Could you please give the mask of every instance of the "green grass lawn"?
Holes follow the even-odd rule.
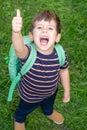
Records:
[[[87,130],[87,55],[87,22],[87,0],[34,0],[0,0],[0,130],[13,130],[13,115],[16,108],[18,104],[18,100],[17,90],[15,90],[13,101],[10,103],[7,102],[7,97],[9,89],[11,82],[9,77],[7,63],[6,65],[4,58],[9,55],[8,54],[11,42],[11,21],[13,16],[15,16],[16,12],[15,12],[18,7],[21,11],[23,19],[23,35],[27,35],[29,31],[29,27],[32,17],[40,11],[42,10],[49,9],[54,10],[60,17],[62,25],[62,37],[60,42],[64,47],[67,52],[69,58],[69,62],[70,62],[69,66],[71,81],[71,100],[69,103],[65,104],[62,102],[63,90],[61,86],[59,88],[59,93],[56,98],[55,105],[55,109],[59,111],[64,115],[65,119],[65,120],[64,124],[59,126],[48,120],[42,113],[40,108],[39,108],[32,113],[27,117],[26,124],[26,130]]]

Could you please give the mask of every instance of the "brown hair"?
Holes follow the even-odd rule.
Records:
[[[35,26],[35,22],[37,21],[46,20],[44,21],[49,21],[54,20],[56,23],[56,27],[57,33],[60,33],[61,31],[61,26],[59,17],[52,11],[48,10],[44,10],[46,11],[43,11],[38,14],[33,18],[30,28],[30,32],[33,32],[33,30]]]

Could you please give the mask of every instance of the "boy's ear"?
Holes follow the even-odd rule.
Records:
[[[60,41],[61,37],[61,34],[59,32],[56,37],[56,43]]]
[[[33,40],[33,35],[30,31],[29,33],[29,37],[32,42]]]

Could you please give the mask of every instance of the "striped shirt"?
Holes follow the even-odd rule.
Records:
[[[18,87],[19,94],[22,99],[27,102],[32,103],[39,102],[50,96],[54,94],[57,89],[57,87],[60,81],[59,72],[61,68],[63,68],[61,69],[67,68],[68,64],[68,61],[66,60],[64,65],[60,68],[59,61],[56,51],[55,49],[52,54],[48,55],[41,54],[40,52],[37,52],[37,55],[36,60],[32,68],[22,77]],[[22,66],[26,61],[27,59],[22,59],[21,62]]]

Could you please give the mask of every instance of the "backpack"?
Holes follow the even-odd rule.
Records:
[[[8,95],[8,99],[6,100],[11,101],[12,99],[12,97],[15,87],[18,83],[23,75],[30,70],[35,62],[37,53],[34,43],[30,41],[29,36],[23,36],[24,44],[29,44],[31,48],[31,51],[29,57],[25,63],[22,67],[20,71],[20,62],[18,57],[16,56],[15,51],[12,43],[12,45],[11,45],[9,53],[9,59],[8,68],[11,81],[12,81]],[[59,58],[59,63],[61,67],[65,62],[65,52],[62,46],[58,44],[56,44],[55,47],[57,53]]]

